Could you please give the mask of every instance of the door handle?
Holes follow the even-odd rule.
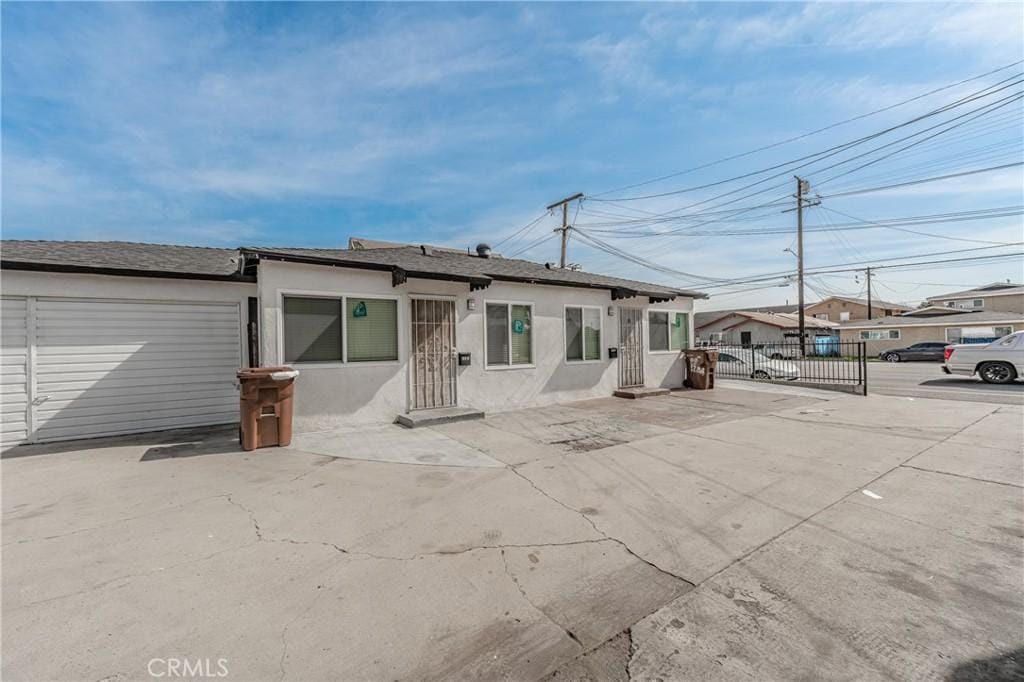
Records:
[[[33,405],[40,405],[50,399],[52,397],[49,395],[43,395],[35,398],[32,402]]]

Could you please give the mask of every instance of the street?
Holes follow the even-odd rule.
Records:
[[[941,363],[933,362],[894,363],[878,362],[868,362],[868,392],[876,394],[1020,405],[1024,404],[1024,382],[1019,380],[1005,385],[986,384],[976,377],[951,376],[943,373]]]

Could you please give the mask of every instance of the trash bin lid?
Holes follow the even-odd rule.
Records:
[[[236,375],[238,379],[250,379],[273,378],[273,374],[279,372],[290,372],[295,371],[297,376],[297,371],[290,367],[284,366],[278,366],[276,367],[247,367],[239,369]]]
[[[277,381],[293,379],[299,375],[299,370],[285,368],[281,370],[270,373],[270,379]]]

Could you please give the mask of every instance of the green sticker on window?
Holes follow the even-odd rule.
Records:
[[[513,322],[512,328],[514,333],[519,334],[524,333],[525,325],[523,320],[515,319]]]
[[[367,317],[367,311],[366,302],[360,301],[353,310],[353,317],[356,318]]]

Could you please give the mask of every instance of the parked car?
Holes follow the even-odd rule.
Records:
[[[799,343],[781,344],[773,344],[769,343],[759,347],[760,350],[771,359],[779,360],[788,359],[795,359],[799,358]]]
[[[940,362],[944,360],[943,350],[948,344],[944,342],[921,342],[905,348],[885,350],[879,356],[882,360],[890,362],[915,361],[938,361]]]
[[[1018,331],[986,344],[959,344],[947,346],[944,355],[943,371],[947,374],[954,374],[970,376],[977,374],[985,383],[1002,384],[1009,383],[1024,375],[1024,331]]]
[[[722,377],[735,376],[748,376],[753,379],[772,380],[796,380],[800,378],[800,371],[798,366],[793,363],[771,358],[759,350],[730,346],[718,347],[718,372]]]

